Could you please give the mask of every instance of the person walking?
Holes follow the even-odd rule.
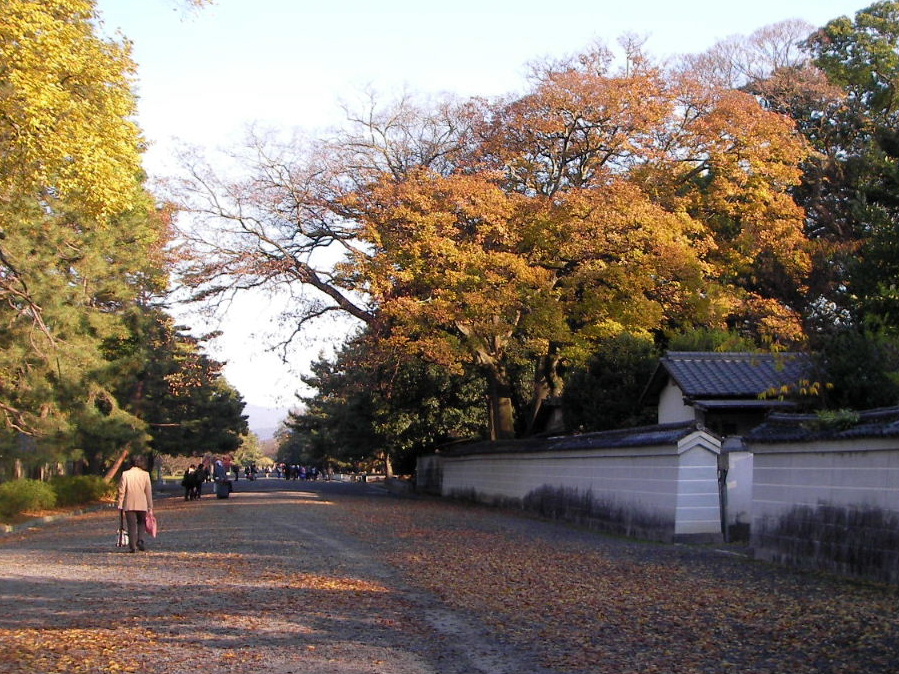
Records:
[[[215,485],[215,493],[217,498],[223,499],[228,498],[232,490],[232,483],[230,479],[231,471],[226,458],[224,461],[221,459],[216,460],[213,469],[213,478]]]
[[[193,500],[193,493],[195,486],[195,474],[196,468],[194,464],[190,464],[189,468],[184,473],[181,484],[184,489],[184,500]]]
[[[134,455],[131,460],[131,467],[122,473],[118,490],[118,510],[123,511],[129,536],[129,552],[134,553],[137,549],[145,551],[144,537],[147,513],[153,510],[152,489],[151,478],[146,469],[146,458],[142,455]]]
[[[191,500],[201,499],[203,486],[208,477],[208,471],[204,463],[202,462],[198,464],[194,473],[193,486],[191,493]]]

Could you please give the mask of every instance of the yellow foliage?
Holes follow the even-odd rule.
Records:
[[[96,17],[92,0],[47,0],[39,3],[26,0],[3,0],[0,27],[0,49],[4,84],[0,96],[0,204],[16,195],[51,195],[80,201],[84,210],[102,219],[132,207],[133,185],[141,171],[140,158],[141,137],[132,119],[137,109],[131,87],[135,68],[128,45],[107,42],[96,37],[91,20]]]

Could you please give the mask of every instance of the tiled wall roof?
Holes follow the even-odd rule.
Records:
[[[771,414],[765,422],[751,431],[745,439],[748,443],[763,444],[787,442],[806,442],[814,440],[846,440],[864,438],[899,438],[899,407],[890,407],[858,412],[835,413],[830,415],[806,414]]]

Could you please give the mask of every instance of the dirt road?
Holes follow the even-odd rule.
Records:
[[[338,529],[330,516],[341,499],[369,499],[373,504],[390,497],[376,487],[357,484],[286,482],[272,479],[238,482],[236,492],[226,501],[208,495],[194,503],[175,497],[156,499],[161,531],[145,553],[129,554],[114,548],[115,511],[92,513],[0,539],[0,672],[100,672],[121,671],[182,674],[186,672],[263,672],[283,674],[390,672],[397,674],[521,673],[541,670],[528,655],[493,640],[479,623],[443,605],[428,592],[407,586],[397,572],[377,558],[371,547]]]
[[[899,649],[897,590],[792,572],[708,549],[624,541],[488,509],[441,502],[400,499],[368,484],[287,482],[271,479],[239,483],[231,499],[186,502],[176,495],[156,502],[162,532],[145,553],[128,554],[113,547],[117,520],[114,510],[86,514],[0,538],[0,674],[134,672],[161,674],[200,672],[247,674],[472,674],[647,673],[688,674],[725,671],[761,673],[892,672]]]

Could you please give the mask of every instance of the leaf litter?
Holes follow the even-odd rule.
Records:
[[[451,606],[474,613],[483,623],[519,647],[536,650],[542,665],[560,672],[601,674],[694,674],[733,671],[757,674],[894,673],[899,659],[899,589],[816,574],[800,572],[703,547],[628,541],[490,509],[443,502],[394,500],[378,509],[352,502],[343,525],[380,548],[405,577],[430,590]]]
[[[488,634],[483,644],[506,644],[510,652],[527,654],[546,671],[568,674],[699,674],[727,672],[765,674],[893,674],[899,652],[899,588],[854,582],[820,574],[802,573],[703,547],[646,543],[610,537],[505,511],[429,499],[396,499],[380,497],[332,498],[326,522],[393,567],[402,583],[435,599],[433,604],[419,605],[384,578],[363,575],[339,545],[325,554],[323,539],[305,535],[294,553],[268,558],[253,545],[244,550],[230,549],[227,541],[193,553],[159,551],[144,559],[143,573],[172,581],[172,587],[156,584],[136,591],[128,607],[106,604],[86,623],[75,614],[53,613],[41,624],[34,618],[0,628],[0,673],[186,672],[214,661],[217,672],[277,672],[272,651],[252,647],[254,641],[281,643],[288,634],[294,650],[280,652],[283,671],[304,672],[359,658],[359,641],[334,642],[336,631],[349,616],[358,616],[351,630],[364,629],[396,642],[431,639],[437,651],[456,638],[452,629],[433,637],[415,612],[456,625],[466,616]],[[211,574],[227,586],[231,610],[222,616],[219,596],[203,595],[188,606],[175,599],[179,587]],[[412,662],[391,661],[400,651],[372,644],[364,648],[368,671],[425,671]],[[69,572],[99,578],[116,570],[101,563],[77,564],[62,554],[44,562],[47,574],[65,565]],[[8,555],[9,579],[41,578],[28,557]],[[103,588],[79,590],[78,602],[103,601]],[[462,671],[444,659],[435,672]],[[216,644],[229,634],[228,649]],[[491,671],[489,660],[478,671]],[[500,654],[496,663],[512,662]]]

